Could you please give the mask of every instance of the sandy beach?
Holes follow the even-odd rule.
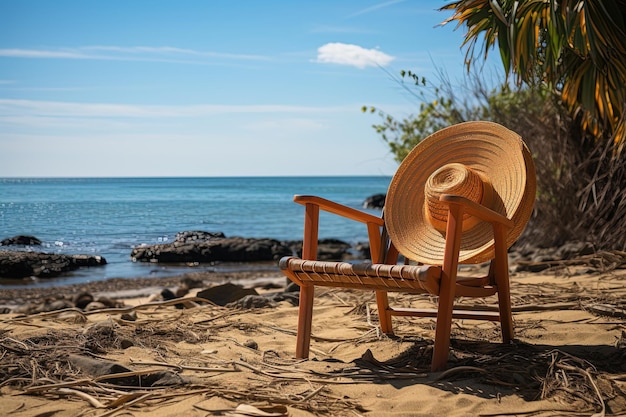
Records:
[[[455,320],[448,371],[428,373],[435,324],[431,319],[399,318],[394,321],[396,336],[380,334],[373,293],[349,290],[317,288],[310,360],[299,360],[294,357],[297,307],[288,301],[273,302],[264,308],[223,307],[198,301],[195,287],[184,297],[186,308],[180,308],[181,300],[163,302],[159,295],[163,287],[175,291],[184,277],[120,280],[42,290],[1,291],[0,304],[26,304],[57,293],[70,297],[80,290],[117,299],[121,307],[88,312],[71,309],[34,314],[1,314],[0,375],[3,416],[211,416],[483,416],[626,415],[626,269],[606,268],[606,259],[596,256],[550,268],[540,273],[519,272],[511,274],[516,343],[500,345],[498,323]],[[261,294],[279,291],[286,281],[279,271],[195,275],[205,288],[227,281],[256,287]],[[414,307],[433,307],[436,300],[427,296],[391,295],[392,302]],[[470,309],[477,301],[460,299],[458,303]],[[495,306],[495,300],[488,299],[481,307]]]

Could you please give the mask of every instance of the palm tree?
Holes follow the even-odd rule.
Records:
[[[465,26],[467,30],[463,44],[468,47],[466,54],[466,63],[469,68],[473,62],[481,58],[480,52],[481,46],[485,59],[492,48],[498,47],[506,75],[515,74],[517,81],[529,83],[540,81],[557,93],[574,117],[580,121],[582,128],[600,139],[612,140],[616,150],[621,151],[626,143],[626,0],[460,0],[445,5],[441,10],[452,10],[453,14],[445,23],[456,21],[458,27]]]

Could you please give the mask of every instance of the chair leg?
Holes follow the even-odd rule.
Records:
[[[297,332],[296,353],[296,357],[300,359],[305,359],[309,357],[309,351],[311,334],[314,294],[314,285],[302,285],[300,288],[298,324]]]
[[[494,231],[496,247],[496,251],[494,260],[495,266],[494,271],[496,284],[498,291],[498,300],[503,343],[510,343],[513,338],[513,331],[512,310],[510,296],[510,286],[508,266],[508,257],[505,244],[506,238],[506,231],[502,225],[494,225]]]
[[[389,305],[388,296],[386,291],[376,291],[376,296],[379,319],[380,325],[382,332],[389,335],[393,335],[392,318],[389,309]]]
[[[447,366],[451,335],[451,328],[455,294],[458,262],[458,258],[460,250],[460,238],[462,230],[462,208],[456,204],[450,204],[448,218],[446,233],[446,243],[444,253],[441,284],[439,294],[439,301],[435,334],[435,338],[431,368],[433,372],[441,370]]]
[[[448,359],[451,335],[451,330],[454,300],[455,284],[450,281],[449,277],[445,277],[442,281],[446,281],[442,285],[439,298],[435,332],[435,337],[431,367],[432,372],[440,371],[446,367]]]
[[[502,333],[503,343],[507,344],[511,342],[514,336],[511,305],[510,298],[510,292],[507,284],[505,290],[498,286],[498,295],[500,315],[501,329]]]

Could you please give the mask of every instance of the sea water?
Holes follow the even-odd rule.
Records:
[[[239,177],[217,178],[0,178],[0,240],[17,235],[32,235],[42,240],[42,246],[25,247],[0,247],[0,250],[13,249],[41,251],[56,253],[100,255],[107,259],[107,266],[81,269],[57,278],[19,282],[0,279],[0,288],[28,285],[48,286],[107,279],[117,277],[126,278],[169,275],[205,269],[214,270],[221,265],[186,266],[132,262],[130,254],[133,247],[144,244],[158,244],[172,242],[178,232],[196,230],[211,232],[222,232],[228,237],[274,238],[280,240],[301,240],[303,231],[304,208],[292,201],[295,194],[317,195],[360,210],[364,200],[371,195],[387,192],[390,176],[355,177]],[[320,238],[337,238],[352,244],[367,240],[367,230],[363,224],[323,212],[320,217]],[[246,268],[245,264],[228,268]],[[378,215],[379,211],[365,210]]]

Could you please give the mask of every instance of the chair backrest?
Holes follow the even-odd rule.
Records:
[[[378,260],[382,263],[389,264],[394,264],[397,262],[399,254],[392,242],[387,231],[386,225],[382,227],[381,236],[380,252]],[[383,216],[384,219],[384,213]]]

